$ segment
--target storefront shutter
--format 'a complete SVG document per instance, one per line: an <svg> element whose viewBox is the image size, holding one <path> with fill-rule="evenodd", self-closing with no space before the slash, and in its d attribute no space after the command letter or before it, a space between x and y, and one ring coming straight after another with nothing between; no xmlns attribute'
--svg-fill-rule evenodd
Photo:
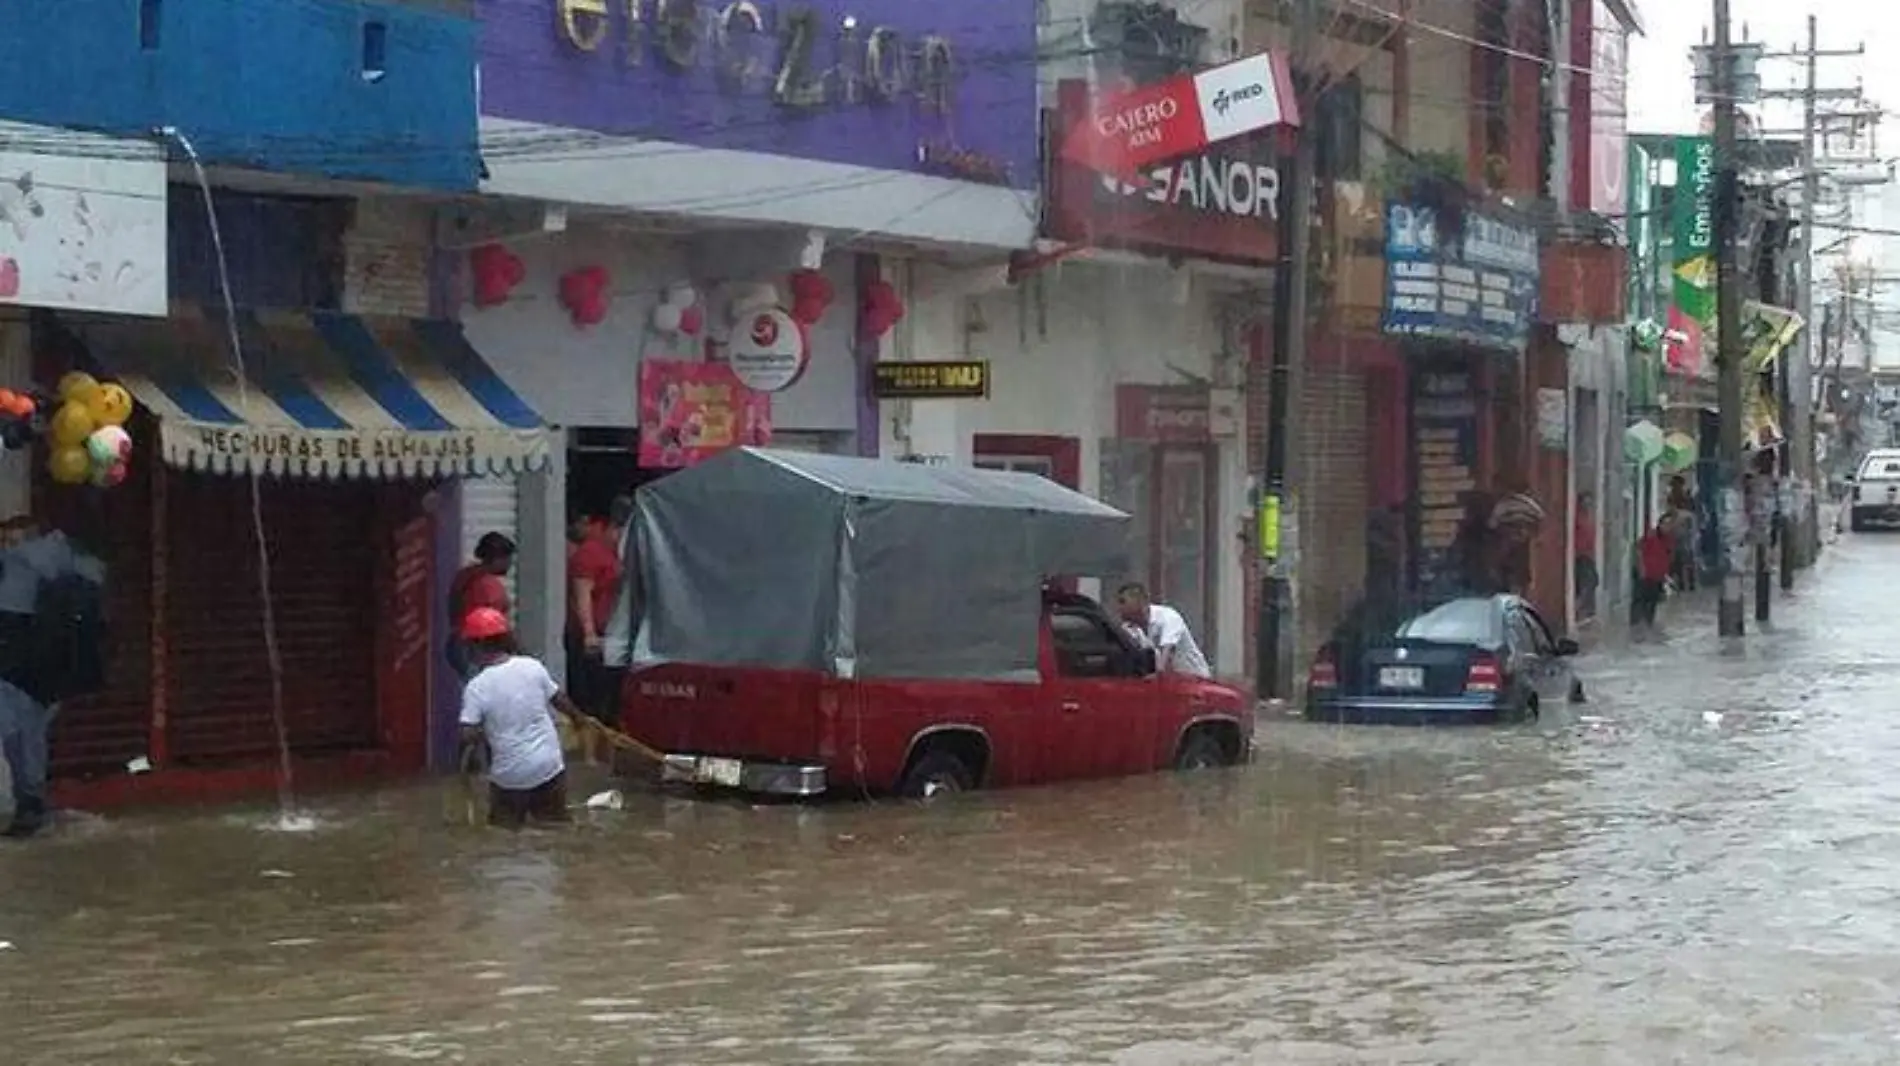
<svg viewBox="0 0 1900 1066"><path fill-rule="evenodd" d="M170 761L178 765L270 756L278 749L272 714L272 683L265 642L250 482L244 478L166 471L164 490L167 589L163 613ZM264 479L259 485L270 558L271 600L281 661L285 719L292 751L300 755L368 748L378 745L375 665L377 484Z"/></svg>
<svg viewBox="0 0 1900 1066"><path fill-rule="evenodd" d="M107 563L108 656L106 689L99 695L65 702L53 727L49 752L52 772L57 778L125 773L128 761L150 754L153 716L153 620L154 544L152 516L157 425L142 413L128 424L136 447L127 482L107 492L54 485L47 473L44 447L25 453L30 464L31 513L49 527L65 532ZM30 354L15 353L6 367L6 384L55 380L78 361L81 353L71 335L58 328L51 316L37 311L32 323Z"/></svg>
<svg viewBox="0 0 1900 1066"><path fill-rule="evenodd" d="M473 559L476 542L488 532L498 532L520 543L518 479L514 477L465 478L461 483L461 559L464 564ZM517 601L516 575L513 571L505 578L511 603Z"/></svg>
<svg viewBox="0 0 1900 1066"><path fill-rule="evenodd" d="M1365 531L1368 518L1367 455L1364 375L1355 369L1311 365L1306 372L1300 417L1301 539L1298 640L1295 650L1297 670L1303 671L1307 661L1363 592L1365 570Z"/></svg>
<svg viewBox="0 0 1900 1066"><path fill-rule="evenodd" d="M106 690L96 696L68 701L55 721L50 747L51 771L57 778L125 773L128 761L151 754L153 658L153 527L151 517L154 464L149 460L133 462L127 482L108 492L57 486L46 475L44 461L33 463L34 513L51 527L61 529L107 563L108 660ZM156 447L147 448L152 426L142 419L132 426L143 455L156 455Z"/></svg>

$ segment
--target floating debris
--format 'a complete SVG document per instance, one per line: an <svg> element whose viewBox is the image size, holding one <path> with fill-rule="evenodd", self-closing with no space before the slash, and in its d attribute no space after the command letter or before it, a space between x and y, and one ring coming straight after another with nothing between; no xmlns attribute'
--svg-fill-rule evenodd
<svg viewBox="0 0 1900 1066"><path fill-rule="evenodd" d="M264 825L268 831L290 833L306 833L313 832L320 826L316 816L300 812L286 810Z"/></svg>

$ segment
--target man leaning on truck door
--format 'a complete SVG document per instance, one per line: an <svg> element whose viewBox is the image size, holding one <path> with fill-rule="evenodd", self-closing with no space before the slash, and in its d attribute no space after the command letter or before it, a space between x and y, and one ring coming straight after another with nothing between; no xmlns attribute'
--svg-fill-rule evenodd
<svg viewBox="0 0 1900 1066"><path fill-rule="evenodd" d="M1156 651L1156 670L1161 673L1173 672L1203 678L1211 678L1211 668L1180 612L1168 606L1153 603L1144 585L1132 582L1121 586L1117 598L1118 611L1125 625Z"/></svg>

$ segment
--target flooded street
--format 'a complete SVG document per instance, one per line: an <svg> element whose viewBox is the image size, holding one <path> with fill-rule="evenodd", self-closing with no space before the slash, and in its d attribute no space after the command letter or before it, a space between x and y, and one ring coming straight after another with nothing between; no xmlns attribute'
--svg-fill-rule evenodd
<svg viewBox="0 0 1900 1066"><path fill-rule="evenodd" d="M1012 1063L1869 1063L1893 1061L1900 1028L1900 614L1900 536L1844 538L1743 654L1721 654L1710 615L1678 616L1667 639L1585 659L1591 704L1522 730L1430 732L1263 722L1258 763L1243 772L989 795L930 811L895 806L765 807L636 796L622 812L588 812L574 831L513 836L446 825L444 786L311 802L315 832L267 832L268 812L71 819L51 838L0 851L0 987L12 1062L35 1063Z"/></svg>

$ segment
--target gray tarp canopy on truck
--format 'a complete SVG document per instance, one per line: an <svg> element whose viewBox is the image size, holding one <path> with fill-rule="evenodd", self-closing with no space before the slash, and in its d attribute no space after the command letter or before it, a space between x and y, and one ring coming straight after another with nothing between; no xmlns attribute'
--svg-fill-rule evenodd
<svg viewBox="0 0 1900 1066"><path fill-rule="evenodd" d="M1090 576L1126 572L1128 516L1086 496L1034 475L746 448L726 453L638 489L629 545L629 573L638 573L642 595L632 658L635 668L668 662L813 670L848 677L1028 680L1037 676L1041 580L1054 575Z"/></svg>

